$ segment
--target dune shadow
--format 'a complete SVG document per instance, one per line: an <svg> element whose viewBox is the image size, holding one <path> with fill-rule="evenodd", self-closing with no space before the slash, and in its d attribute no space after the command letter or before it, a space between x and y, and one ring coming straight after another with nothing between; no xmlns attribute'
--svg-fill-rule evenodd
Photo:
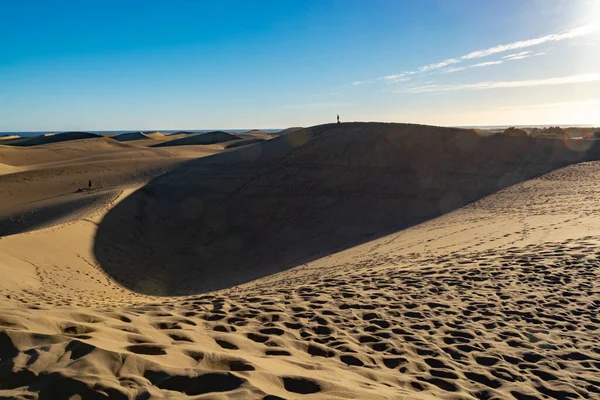
<svg viewBox="0 0 600 400"><path fill-rule="evenodd" d="M15 139L8 140L2 144L13 146L22 147L27 147L58 143L66 141L98 138L102 137L97 134L86 132L64 132L64 133L34 136L28 137L22 137Z"/></svg>
<svg viewBox="0 0 600 400"><path fill-rule="evenodd" d="M40 229L55 224L79 217L86 214L86 210L90 207L95 204L104 202L113 197L113 194L86 194L76 195L68 193L37 201L30 208L14 214L8 214L0 213L0 238ZM60 199L58 198L65 197L64 201L49 202L43 200Z"/></svg>
<svg viewBox="0 0 600 400"><path fill-rule="evenodd" d="M569 164L598 158L596 148L571 149L561 141L502 136L480 137L476 131L406 124L350 123L301 129L271 140L188 162L153 180L115 206L100 223L94 242L94 253L102 268L119 283L136 292L153 295L187 295L226 288L281 271L384 236L436 217L511 185Z"/></svg>

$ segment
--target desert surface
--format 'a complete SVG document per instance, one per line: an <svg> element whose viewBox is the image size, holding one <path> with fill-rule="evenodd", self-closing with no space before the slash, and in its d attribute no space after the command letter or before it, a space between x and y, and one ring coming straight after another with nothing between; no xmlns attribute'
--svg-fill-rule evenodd
<svg viewBox="0 0 600 400"><path fill-rule="evenodd" d="M33 399L486 399L600 399L600 143L593 137L537 137L408 124L344 123L291 129L275 134L258 131L189 133L134 132L108 137L79 131L31 138L3 137L0 144L0 398Z"/></svg>

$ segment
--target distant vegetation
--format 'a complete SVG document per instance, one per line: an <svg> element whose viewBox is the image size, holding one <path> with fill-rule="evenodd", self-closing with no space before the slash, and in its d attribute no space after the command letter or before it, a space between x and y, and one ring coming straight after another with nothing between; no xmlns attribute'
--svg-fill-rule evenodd
<svg viewBox="0 0 600 400"><path fill-rule="evenodd" d="M502 132L501 135L508 136L520 136L527 137L529 136L526 130L518 128L513 127L509 127Z"/></svg>
<svg viewBox="0 0 600 400"><path fill-rule="evenodd" d="M555 127L541 128L533 128L530 132L530 136L534 138L564 139L567 132L558 126Z"/></svg>
<svg viewBox="0 0 600 400"><path fill-rule="evenodd" d="M498 134L505 136L517 136L526 137L526 136L537 139L559 139L563 140L570 139L589 139L596 140L600 139L600 128L582 128L576 127L562 128L558 126L552 126L545 128L522 128L510 127Z"/></svg>

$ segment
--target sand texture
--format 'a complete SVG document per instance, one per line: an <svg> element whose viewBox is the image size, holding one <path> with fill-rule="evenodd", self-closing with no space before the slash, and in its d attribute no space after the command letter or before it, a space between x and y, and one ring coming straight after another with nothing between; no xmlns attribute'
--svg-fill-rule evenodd
<svg viewBox="0 0 600 400"><path fill-rule="evenodd" d="M299 399L600 399L600 215L597 204L600 193L600 153L595 141L542 139L512 136L481 137L476 131L403 124L346 123L291 130L258 142L225 150L216 144L149 147L107 138L90 138L28 146L0 146L0 398L39 399L153 399L174 398Z"/></svg>

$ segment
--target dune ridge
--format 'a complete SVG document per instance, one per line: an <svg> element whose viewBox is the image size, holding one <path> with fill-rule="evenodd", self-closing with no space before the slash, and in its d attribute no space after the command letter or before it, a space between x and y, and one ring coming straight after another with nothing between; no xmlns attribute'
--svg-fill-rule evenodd
<svg viewBox="0 0 600 400"><path fill-rule="evenodd" d="M114 140L121 142L144 140L153 139L157 140L164 139L165 135L159 132L151 132L147 133L141 132L130 132L110 137Z"/></svg>
<svg viewBox="0 0 600 400"><path fill-rule="evenodd" d="M184 137L177 139L171 140L167 142L161 143L154 145L154 147L179 146L196 145L205 145L216 144L240 139L237 136L226 132L220 131L214 131L212 132L188 134Z"/></svg>
<svg viewBox="0 0 600 400"><path fill-rule="evenodd" d="M75 132L65 132L57 134L46 135L40 136L24 137L16 139L3 143L4 144L12 146L20 146L25 147L32 146L36 146L67 141L86 139L97 138L102 136L93 133L73 131Z"/></svg>

